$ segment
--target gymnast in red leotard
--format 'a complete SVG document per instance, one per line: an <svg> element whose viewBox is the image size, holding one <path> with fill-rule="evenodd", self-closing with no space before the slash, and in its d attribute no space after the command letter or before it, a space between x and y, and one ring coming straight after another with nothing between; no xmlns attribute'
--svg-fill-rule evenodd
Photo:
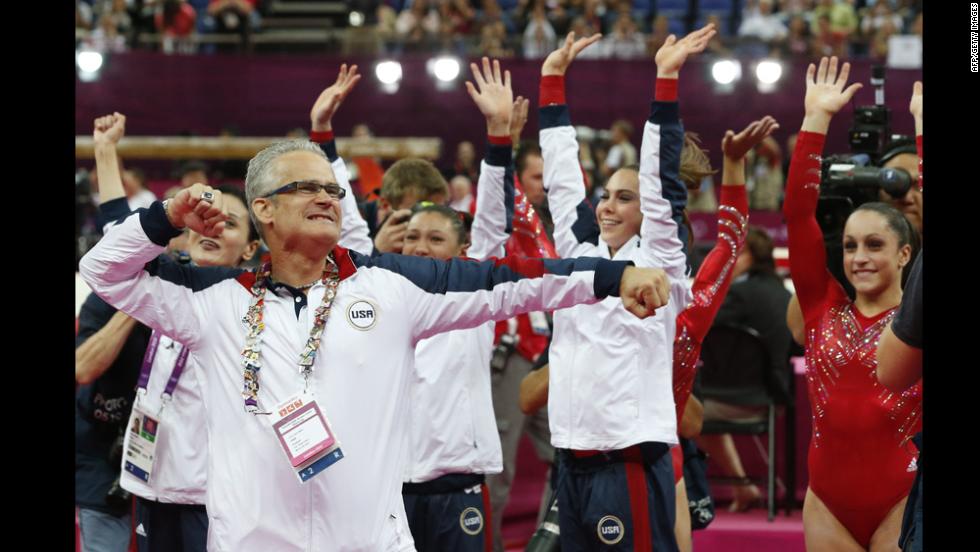
<svg viewBox="0 0 980 552"><path fill-rule="evenodd" d="M736 258L746 239L748 216L748 201L746 197L744 155L779 127L774 118L768 116L752 123L737 135L730 129L723 138L722 149L724 155L720 206L718 212L718 235L716 244L703 261L692 286L693 302L677 317L675 338L673 346L673 389L679 432L683 437L692 438L696 435L683 435L686 423L682 423L687 405L691 393L702 342L723 302L731 283ZM681 446L671 448L675 473L677 515L675 525L675 532L681 552L689 552L691 548L691 523L686 490L683 478L683 454Z"/></svg>
<svg viewBox="0 0 980 552"><path fill-rule="evenodd" d="M819 191L820 158L831 117L849 101L861 84L845 88L850 64L844 63L838 78L837 58L821 59L818 70L811 63L807 73L805 115L790 166L784 208L788 229L791 273L805 320L807 379L813 417L813 433L808 456L810 482L803 509L805 542L809 551L896 551L903 507L915 475L914 448L907 442L921 427L921 381L902 393L894 393L881 386L876 379L876 349L881 332L892 319L901 299L900 271L911 259L911 227L899 211L883 203L867 203L858 207L847 219L843 240L845 276L857 291L853 303L827 268L823 237L815 215Z"/></svg>

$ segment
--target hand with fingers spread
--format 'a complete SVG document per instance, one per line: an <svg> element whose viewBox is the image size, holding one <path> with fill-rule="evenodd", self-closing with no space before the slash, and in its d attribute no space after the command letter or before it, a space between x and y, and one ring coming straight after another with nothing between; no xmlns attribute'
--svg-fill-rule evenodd
<svg viewBox="0 0 980 552"><path fill-rule="evenodd" d="M97 118L94 122L93 140L96 146L112 145L116 145L125 133L125 125L126 117L120 113L114 112L113 114Z"/></svg>
<svg viewBox="0 0 980 552"><path fill-rule="evenodd" d="M201 183L197 183L182 190L166 203L166 214L172 225L176 228L187 228L207 237L218 237L223 232L227 215L224 211L221 192Z"/></svg>
<svg viewBox="0 0 980 552"><path fill-rule="evenodd" d="M690 33L682 39L678 40L675 35L671 34L655 55L655 60L658 70L658 78L677 78L681 68L690 55L701 52L706 48L711 39L717 32L713 24L709 24L704 27Z"/></svg>
<svg viewBox="0 0 980 552"><path fill-rule="evenodd" d="M568 33L562 46L548 55L542 67L542 76L557 75L564 75L572 61L583 49L599 41L603 36L599 33L595 34L589 37L575 40L575 31Z"/></svg>
<svg viewBox="0 0 980 552"><path fill-rule="evenodd" d="M916 135L922 135L923 102L922 100L923 94L923 85L921 81L917 81L914 83L912 96L910 102L909 109L915 120Z"/></svg>
<svg viewBox="0 0 980 552"><path fill-rule="evenodd" d="M347 64L342 64L336 82L321 92L310 112L311 122L311 129L316 132L323 132L332 130L331 120L345 98L349 94L361 77L357 72L358 66L353 64L348 70Z"/></svg>
<svg viewBox="0 0 980 552"><path fill-rule="evenodd" d="M727 159L736 160L742 159L746 154L780 126L772 116L766 116L761 119L753 122L737 134L733 130L728 130L722 140L722 151Z"/></svg>
<svg viewBox="0 0 980 552"><path fill-rule="evenodd" d="M818 70L812 62L808 68L806 78L805 116L802 130L813 132L826 133L831 118L846 104L850 102L856 92L863 86L859 83L855 83L845 88L850 69L850 63L844 63L838 74L838 59L835 55L829 59L825 56L821 59Z"/></svg>
<svg viewBox="0 0 980 552"><path fill-rule="evenodd" d="M625 308L640 319L646 318L655 314L655 310L666 305L669 299L669 293L670 285L666 272L657 268L644 268L628 266L623 273L620 284L620 297Z"/></svg>
<svg viewBox="0 0 980 552"><path fill-rule="evenodd" d="M529 106L529 100L518 95L514 102L511 114L510 133L512 144L516 145L520 143L520 137L523 129L527 121Z"/></svg>
<svg viewBox="0 0 980 552"><path fill-rule="evenodd" d="M477 87L467 80L466 87L468 92L474 102L486 118L488 135L495 136L508 136L510 132L511 115L514 101L511 85L511 76L509 71L505 71L502 77L499 60L493 60L491 69L491 61L486 57L482 57L482 73L474 62L470 65Z"/></svg>

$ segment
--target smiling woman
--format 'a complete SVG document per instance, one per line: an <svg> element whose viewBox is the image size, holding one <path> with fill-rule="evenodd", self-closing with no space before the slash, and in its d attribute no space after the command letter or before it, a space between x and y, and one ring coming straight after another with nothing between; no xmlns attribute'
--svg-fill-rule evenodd
<svg viewBox="0 0 980 552"><path fill-rule="evenodd" d="M223 232L218 237L209 238L193 231L189 231L188 247L189 253L194 263L200 266L237 266L251 259L255 254L259 245L258 233L249 218L244 191L239 188L231 186L221 186L216 188L224 196L224 205L228 215Z"/></svg>

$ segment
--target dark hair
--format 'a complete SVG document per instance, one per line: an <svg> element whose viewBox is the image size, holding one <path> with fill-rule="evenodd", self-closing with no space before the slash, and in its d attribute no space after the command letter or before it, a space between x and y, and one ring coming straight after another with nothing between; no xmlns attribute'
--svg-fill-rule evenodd
<svg viewBox="0 0 980 552"><path fill-rule="evenodd" d="M224 195L230 195L239 199L248 211L248 204L245 192L242 188L236 186L224 184L214 188L219 191ZM248 240L251 241L260 239L258 232L250 216L248 218Z"/></svg>
<svg viewBox="0 0 980 552"><path fill-rule="evenodd" d="M515 161L516 174L519 176L525 170L527 163L527 158L532 155L538 156L543 158L542 152L539 145L533 141L524 141L520 144Z"/></svg>
<svg viewBox="0 0 980 552"><path fill-rule="evenodd" d="M749 269L749 273L775 275L775 262L773 253L774 247L773 240L763 228L750 225L747 232L745 243L745 247L752 259L752 263Z"/></svg>
<svg viewBox="0 0 980 552"><path fill-rule="evenodd" d="M874 212L882 216L886 221L890 229L895 233L898 238L900 248L906 245L912 245L913 241L913 236L916 232L906 217L899 211L887 203L879 202L869 202L863 204L856 208L852 214L862 211L869 211Z"/></svg>
<svg viewBox="0 0 980 552"><path fill-rule="evenodd" d="M458 241L460 245L468 245L470 242L469 235L473 217L468 213L462 211L458 211L446 206L425 201L419 203L412 207L412 217L420 213L436 213L449 220L454 231L456 232Z"/></svg>
<svg viewBox="0 0 980 552"><path fill-rule="evenodd" d="M899 211L887 203L879 202L871 202L860 205L854 212L862 210L875 212L884 217L889 227L898 237L900 248L907 244L911 246L911 252L909 262L902 268L901 283L903 290L910 274L913 263L921 248L921 237L917 230L907 218Z"/></svg>
<svg viewBox="0 0 980 552"><path fill-rule="evenodd" d="M426 200L438 195L448 195L448 186L445 179L442 175L430 161L419 158L405 158L396 162L386 170L382 178L380 196L393 206L397 206L401 204L406 194L411 191L416 194L416 200Z"/></svg>

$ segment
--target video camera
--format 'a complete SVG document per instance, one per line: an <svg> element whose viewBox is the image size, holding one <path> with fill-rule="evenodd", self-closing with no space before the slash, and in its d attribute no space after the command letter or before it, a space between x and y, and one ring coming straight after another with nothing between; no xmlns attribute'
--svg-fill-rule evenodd
<svg viewBox="0 0 980 552"><path fill-rule="evenodd" d="M842 238L845 222L854 209L867 202L880 201L880 190L895 199L905 197L914 182L911 175L902 168L885 168L881 166L900 153L916 153L914 137L890 134L891 112L884 102L885 66L877 65L872 68L871 83L875 90L875 105L856 107L854 119L848 135L851 154L838 154L825 156L822 161L820 190L816 216L824 237L829 267L853 299L853 288L843 275Z"/></svg>

